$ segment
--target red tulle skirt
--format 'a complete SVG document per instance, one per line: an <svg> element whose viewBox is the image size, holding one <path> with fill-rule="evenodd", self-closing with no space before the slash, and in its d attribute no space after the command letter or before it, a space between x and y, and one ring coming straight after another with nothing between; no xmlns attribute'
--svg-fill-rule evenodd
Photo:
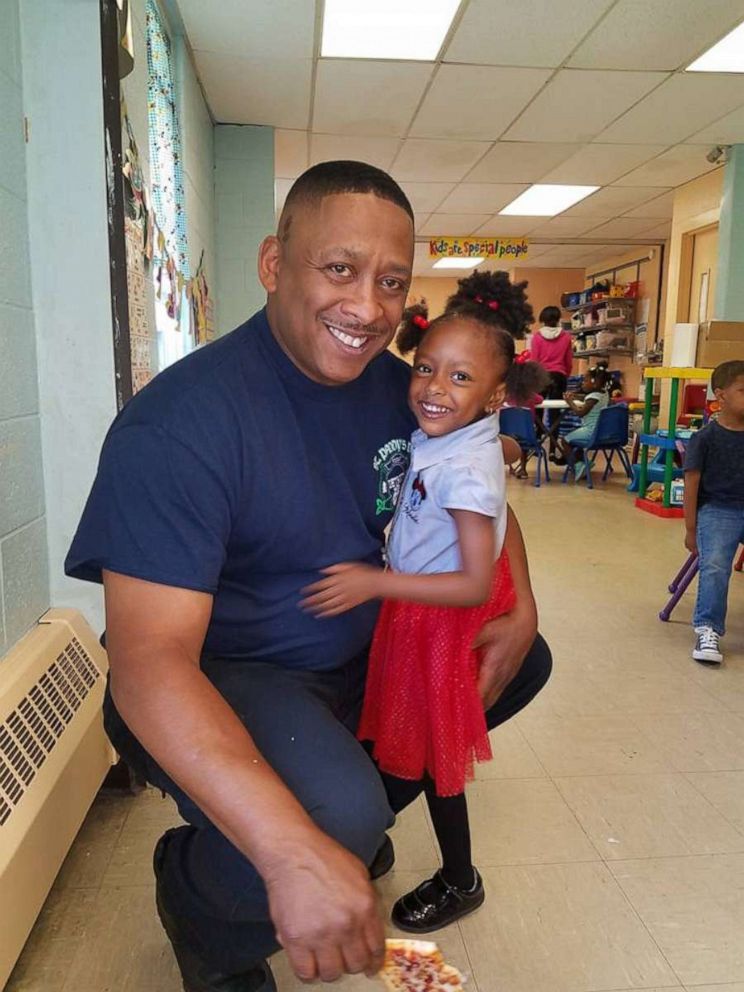
<svg viewBox="0 0 744 992"><path fill-rule="evenodd" d="M374 742L373 754L381 770L403 779L420 780L427 772L435 782L437 795L446 796L462 793L467 780L472 779L474 762L492 758L482 701L477 690L478 656L471 644L485 622L512 609L516 600L508 558L505 552L495 564L491 596L485 604L477 607L432 606L402 601L384 601L371 648L364 704L357 737Z"/></svg>

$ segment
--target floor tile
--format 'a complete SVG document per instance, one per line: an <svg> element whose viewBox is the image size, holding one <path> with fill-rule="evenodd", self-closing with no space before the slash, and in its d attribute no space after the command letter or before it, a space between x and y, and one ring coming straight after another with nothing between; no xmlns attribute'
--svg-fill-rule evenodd
<svg viewBox="0 0 744 992"><path fill-rule="evenodd" d="M480 867L514 864L542 864L599 860L599 855L553 783L545 779L475 782L468 791L468 805L470 816L474 863Z"/></svg>
<svg viewBox="0 0 744 992"><path fill-rule="evenodd" d="M438 868L440 863L436 846L424 809L424 801L421 797L398 815L395 825L389 832L395 848L396 864L397 869L423 871L430 874Z"/></svg>
<svg viewBox="0 0 744 992"><path fill-rule="evenodd" d="M728 712L715 713L659 714L639 714L633 716L633 721L664 757L678 772L744 770L744 717Z"/></svg>
<svg viewBox="0 0 744 992"><path fill-rule="evenodd" d="M477 764L475 770L477 780L486 780L512 778L524 779L545 777L546 773L529 744L513 720L491 731L490 738L493 757L491 761Z"/></svg>
<svg viewBox="0 0 744 992"><path fill-rule="evenodd" d="M107 887L148 885L152 883L152 855L156 842L166 829L182 822L174 802L169 797L163 798L158 790L148 788L131 803L130 810L122 833L114 847L102 882Z"/></svg>
<svg viewBox="0 0 744 992"><path fill-rule="evenodd" d="M664 856L737 852L744 851L744 834L739 833L681 774L574 777L559 779L555 783L603 858L612 860Z"/></svg>
<svg viewBox="0 0 744 992"><path fill-rule="evenodd" d="M65 860L55 883L57 887L96 888L100 885L132 805L132 797L112 794L101 794L96 799L91 808L71 850Z"/></svg>
<svg viewBox="0 0 744 992"><path fill-rule="evenodd" d="M592 863L555 866L488 868L483 872L487 893L485 909L465 919L460 924L479 988L493 992L581 992L677 985L677 979L604 865Z"/></svg>
<svg viewBox="0 0 744 992"><path fill-rule="evenodd" d="M525 721L521 725L524 734L548 773L553 776L629 773L639 774L669 771L669 765L660 754L658 748L623 715L586 716L540 717Z"/></svg>
<svg viewBox="0 0 744 992"><path fill-rule="evenodd" d="M625 893L684 985L744 982L744 854L638 860L618 862L609 866Z"/></svg>
<svg viewBox="0 0 744 992"><path fill-rule="evenodd" d="M726 819L744 834L744 771L725 772L688 773L686 777Z"/></svg>

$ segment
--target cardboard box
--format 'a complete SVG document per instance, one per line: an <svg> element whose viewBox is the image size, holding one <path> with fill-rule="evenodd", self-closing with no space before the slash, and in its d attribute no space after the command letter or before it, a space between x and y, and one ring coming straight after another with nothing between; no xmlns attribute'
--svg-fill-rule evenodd
<svg viewBox="0 0 744 992"><path fill-rule="evenodd" d="M700 324L698 339L697 362L697 368L714 368L723 362L731 360L744 360L744 321L728 321L712 320Z"/></svg>

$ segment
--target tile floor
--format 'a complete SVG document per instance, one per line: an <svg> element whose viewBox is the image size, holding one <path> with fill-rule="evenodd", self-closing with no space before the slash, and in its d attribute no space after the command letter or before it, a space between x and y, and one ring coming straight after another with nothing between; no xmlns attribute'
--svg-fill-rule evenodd
<svg viewBox="0 0 744 992"><path fill-rule="evenodd" d="M703 668L689 659L691 594L683 600L670 624L657 621L667 584L684 557L680 524L649 517L635 510L619 479L594 492L556 484L538 490L512 481L510 494L526 535L544 632L556 656L553 680L531 707L493 735L495 759L481 770L470 792L476 859L489 893L483 910L437 935L448 958L468 975L470 992L604 992L633 989L708 992L744 992L744 574L732 577L726 664L720 671ZM94 804L7 987L7 992L178 992L180 987L173 958L154 913L150 857L156 837L177 818L171 803L150 790L134 799L104 795ZM436 866L436 852L423 806L417 805L403 814L393 832L398 858L395 871L380 883L381 896L387 905ZM281 955L272 962L281 992L300 990ZM339 992L379 987L357 976L338 983Z"/></svg>

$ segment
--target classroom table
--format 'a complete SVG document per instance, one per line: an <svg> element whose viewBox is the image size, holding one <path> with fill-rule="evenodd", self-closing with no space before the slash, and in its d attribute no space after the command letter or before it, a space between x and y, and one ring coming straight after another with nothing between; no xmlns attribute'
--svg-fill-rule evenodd
<svg viewBox="0 0 744 992"><path fill-rule="evenodd" d="M534 409L544 411L544 417L543 422L546 436L553 442L557 441L563 416L569 409L569 405L566 400L560 399L547 399L536 405ZM560 411L561 415L556 418L552 425L549 425L548 420L547 411L555 410Z"/></svg>

